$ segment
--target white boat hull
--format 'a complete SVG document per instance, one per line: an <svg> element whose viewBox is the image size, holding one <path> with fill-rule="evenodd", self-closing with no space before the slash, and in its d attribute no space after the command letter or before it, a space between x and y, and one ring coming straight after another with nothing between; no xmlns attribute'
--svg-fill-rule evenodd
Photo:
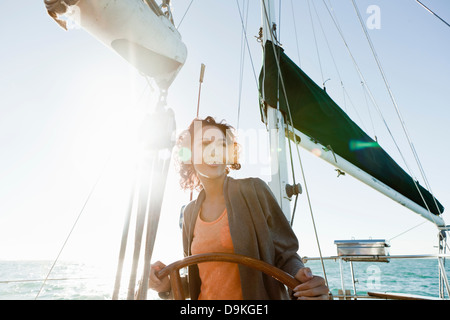
<svg viewBox="0 0 450 320"><path fill-rule="evenodd" d="M168 89L183 65L187 57L187 49L175 27L165 15L158 15L146 4L141 0L118 1L114 0L80 0L66 12L66 16L93 36L120 55L143 74L154 79L162 89Z"/></svg>

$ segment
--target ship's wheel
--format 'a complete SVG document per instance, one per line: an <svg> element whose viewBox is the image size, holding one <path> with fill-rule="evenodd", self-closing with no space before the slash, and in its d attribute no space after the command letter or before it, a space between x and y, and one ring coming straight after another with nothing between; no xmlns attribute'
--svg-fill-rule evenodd
<svg viewBox="0 0 450 320"><path fill-rule="evenodd" d="M157 272L157 277L162 278L169 275L174 300L185 300L185 297L179 271L181 269L188 266L206 262L228 262L241 264L260 271L272 277L285 285L290 289L293 289L301 283L292 276L278 268L271 265L263 261L241 255L225 253L206 253L204 254L192 255L169 265Z"/></svg>

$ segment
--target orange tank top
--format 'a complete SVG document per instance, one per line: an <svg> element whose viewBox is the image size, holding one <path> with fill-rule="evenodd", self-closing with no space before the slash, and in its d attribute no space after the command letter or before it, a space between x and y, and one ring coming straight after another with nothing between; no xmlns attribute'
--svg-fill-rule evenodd
<svg viewBox="0 0 450 320"><path fill-rule="evenodd" d="M200 294L198 300L242 300L242 292L238 265L234 263L220 262L207 262L198 264L201 286ZM212 222L206 222L201 219L199 212L194 231L194 237L191 246L191 250L192 254L209 253L215 252L226 253L234 253L234 249L229 228L227 210L225 209L221 216L216 220Z"/></svg>

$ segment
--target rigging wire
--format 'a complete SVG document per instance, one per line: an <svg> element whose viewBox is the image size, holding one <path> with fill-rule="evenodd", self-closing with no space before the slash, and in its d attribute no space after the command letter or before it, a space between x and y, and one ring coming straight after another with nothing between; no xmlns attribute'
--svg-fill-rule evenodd
<svg viewBox="0 0 450 320"><path fill-rule="evenodd" d="M37 299L41 293L46 283L49 279L49 277L59 259L75 228L84 211L85 208L98 184L102 177L106 167L106 165L109 161L111 159L112 153L111 153L105 162L101 171L91 189L84 203L65 240L57 255L44 280L40 287L40 288L35 298L36 301Z"/></svg>
<svg viewBox="0 0 450 320"><path fill-rule="evenodd" d="M63 244L58 253L41 285L39 290L36 295L34 299L37 300L47 282L48 281L53 279L48 278L52 272L62 253L65 248L83 213L90 199L93 194L105 171L108 163L111 159L113 155L116 150L113 149L105 161L99 174L88 195L69 232ZM147 81L147 84L142 91L141 96L137 99L136 104L138 103L143 96L148 87L150 89L150 85Z"/></svg>
<svg viewBox="0 0 450 320"><path fill-rule="evenodd" d="M244 34L246 44L248 53L249 53L249 56L252 67L253 74L257 89L259 90L259 85L258 78L256 74L255 67L251 53L247 35L246 29L242 15L238 0L236 0L236 5L237 3L238 10L240 17L242 27Z"/></svg>
<svg viewBox="0 0 450 320"><path fill-rule="evenodd" d="M304 182L310 212L317 245L318 245L319 254L322 268L324 276L325 282L328 286L328 282L324 262L317 230L313 213L311 201L309 194L309 190L307 185L306 178L303 168L295 132L293 132L294 141L297 147L297 152L300 164L302 174ZM283 77L282 76L280 64L277 58L276 60L278 72L281 83L281 85L286 102L290 123L294 129L294 125L287 95ZM272 43L272 47L276 58L278 56L277 51L275 46L275 42L272 31L268 33L271 35ZM264 16L268 25L270 24L266 6L263 1Z"/></svg>
<svg viewBox="0 0 450 320"><path fill-rule="evenodd" d="M245 28L243 24L243 28L241 36L241 42L240 63L239 85L238 101L238 105L237 124L236 129L239 130L240 122L241 105L242 99L243 76L244 72L245 52L245 32L247 29L248 19L249 5L249 1L247 1L247 7L245 17ZM243 6L245 6L245 0L243 0Z"/></svg>
<svg viewBox="0 0 450 320"><path fill-rule="evenodd" d="M322 1L330 16L335 26L338 31L350 57L358 74L360 78L361 83L366 90L372 103L375 107L380 117L383 121L392 139L395 144L395 140L385 119L370 89L367 84L367 82L357 63L345 38L342 30L339 24L339 22L335 14L334 15L334 10L332 5L329 0L329 7L325 2L325 0ZM355 110L357 116L360 120L364 129L365 126L350 97L346 91L345 92ZM398 150L401 154L401 150L397 147ZM372 125L373 123L372 119L371 117Z"/></svg>
<svg viewBox="0 0 450 320"><path fill-rule="evenodd" d="M291 116L289 104L286 94L283 81L281 74L281 71L278 60L277 59L277 64L279 75L281 79L283 90L286 98L286 101L289 113L289 116ZM426 221L402 233L391 239L391 240L415 228L425 223L426 223ZM430 213L430 211L427 204L423 198L423 197L419 189L416 185L417 188L424 202L424 203L428 210ZM310 205L308 190L306 184L306 179L305 181L305 185L307 192L308 198L308 202ZM314 220L312 210L311 211L311 215L313 219L314 229L315 227ZM433 195L433 197L434 201L439 211L439 208L436 202L436 200ZM321 255L320 257L321 262L322 260L322 267L324 268L323 263L323 259ZM275 55L276 57L276 52L275 47L272 42L273 49L274 48ZM326 281L327 283L325 270L324 269L325 281ZM265 13L267 21L268 20L267 13L266 11ZM318 242L317 232L315 229L316 233L316 239ZM303 166L301 165L302 173L303 174L304 174L303 170ZM299 158L300 162L301 163L301 159L299 154ZM420 167L421 166L419 161L418 163ZM434 218L433 214L430 216ZM320 251L320 244L319 246L319 253ZM374 51L374 49L372 46L372 50ZM294 140L295 138L295 132L294 134ZM292 126L293 126L293 123L291 122ZM298 150L298 145L297 147L297 152ZM424 177L425 181L427 179ZM429 187L430 191L431 193L431 189ZM361 83L364 85L364 82ZM355 6L355 10L356 8L356 4ZM415 184L417 183L414 181ZM426 181L427 183L428 186L428 182ZM355 3L354 4L354 0L353 1L354 5ZM265 8L264 8L265 10L267 9ZM291 119L292 122L292 116ZM412 151L415 152L415 150ZM425 174L423 173L422 173L423 175ZM342 37L342 32L341 35ZM384 72L383 75L384 77ZM322 76L323 78L323 73Z"/></svg>
<svg viewBox="0 0 450 320"><path fill-rule="evenodd" d="M307 0L310 18L315 42L315 46L318 60L321 74L323 86L325 86L325 81L323 71L322 64L320 56L320 51L319 51L317 39L315 30L315 26L312 15L311 11L310 0Z"/></svg>
<svg viewBox="0 0 450 320"><path fill-rule="evenodd" d="M177 30L181 27L180 26L189 10L194 0L191 0L191 1L182 17L180 20L180 21L176 28Z"/></svg>
<svg viewBox="0 0 450 320"><path fill-rule="evenodd" d="M291 5L291 10L294 27L294 31L296 42L297 50L298 62L300 67L301 67L301 63L300 52L298 36L297 31L296 21L294 11L293 0L290 1Z"/></svg>
<svg viewBox="0 0 450 320"><path fill-rule="evenodd" d="M137 182L137 178L135 175L133 182L131 186L131 191L129 195L129 200L128 204L127 213L125 217L122 229L122 236L121 243L119 251L119 256L117 264L116 275L112 297L112 300L117 300L119 296L119 292L121 283L123 268L125 257L128 239L129 229L131 217L131 214L133 206L133 200L135 195L135 191Z"/></svg>
<svg viewBox="0 0 450 320"><path fill-rule="evenodd" d="M282 18L281 20L282 5L282 1L279 1L278 16L278 27L277 25L278 32L277 39L280 44L281 42L281 24Z"/></svg>
<svg viewBox="0 0 450 320"><path fill-rule="evenodd" d="M87 278L81 277L82 278L75 277L77 278L57 278L37 279L29 279L9 280L4 280L0 281L0 284L20 283L36 282L40 282L45 280L48 281L64 281L83 280L96 280L100 278L92 277L85 277Z"/></svg>
<svg viewBox="0 0 450 320"><path fill-rule="evenodd" d="M389 242L398 237L405 234L410 231L428 222L428 220L427 222L426 220L422 222L413 227L410 228L391 238L388 240Z"/></svg>
<svg viewBox="0 0 450 320"><path fill-rule="evenodd" d="M334 67L338 75L341 86L343 91L344 109L345 109L346 105L346 97L347 97L352 107L364 130L367 131L365 123L361 117L351 98L351 96L349 95L345 85L339 69L337 65L336 60L330 45L328 38L324 29L314 1L311 1L312 5L319 24L321 30L326 44L330 55L333 62Z"/></svg>
<svg viewBox="0 0 450 320"><path fill-rule="evenodd" d="M421 2L422 1L416 0L417 4L418 3L424 8L440 20L444 23L449 27L450 27L450 24L448 23L433 11Z"/></svg>
<svg viewBox="0 0 450 320"><path fill-rule="evenodd" d="M373 134L375 141L379 141L378 140L374 123L370 109L369 104L367 97L367 92L366 94L365 86L363 82L361 82L362 89L366 105L366 107L368 111L369 116L372 128Z"/></svg>
<svg viewBox="0 0 450 320"><path fill-rule="evenodd" d="M294 31L296 43L298 61L298 65L301 66L300 46L299 45L298 35L296 22L295 13L293 2L293 0L291 0L290 3L291 7L292 19L294 26ZM290 139L288 139L289 148L289 152L291 163L291 167L293 179L293 183L295 187L296 184L295 179L295 173L293 163L293 158ZM298 198L299 194L297 192L295 199L290 223L292 228L294 222L297 205ZM292 134L295 135L295 132L292 131ZM293 126L292 122L290 126Z"/></svg>
<svg viewBox="0 0 450 320"><path fill-rule="evenodd" d="M370 99L371 99L372 103L376 108L378 112L380 117L383 121L392 139L395 144L395 140L385 119L370 89L367 84L367 82L359 67L358 63L357 63L343 34L343 32L340 26L332 5L329 0L329 7L324 0L322 1L329 14L335 26L338 31L350 57L360 78L361 84L366 90L368 94ZM355 108L354 108L359 119L364 128L364 123ZM398 150L401 154L401 150L397 147ZM347 92L346 91L347 96L351 100ZM352 101L349 102L354 106ZM365 97L367 100L366 94ZM372 123L373 125L373 120Z"/></svg>
<svg viewBox="0 0 450 320"><path fill-rule="evenodd" d="M364 23L358 8L354 0L352 0L353 4L361 25L370 46L375 59L379 69L382 76L390 97L395 108L396 112L401 124L413 154L422 176L426 184L428 189L432 196L437 209L441 215L440 209L434 196L425 174L424 170L420 162L420 160L413 144L402 115L399 108L390 86L383 68L376 52L373 44ZM434 220L434 214L430 210L427 203L424 198L414 178L413 180L415 185L427 209L431 214L431 215ZM435 225L437 223L434 221Z"/></svg>
<svg viewBox="0 0 450 320"><path fill-rule="evenodd" d="M408 165L408 164L391 131L371 91L367 85L367 82L358 65L343 34L342 30L337 22L337 18L331 11L335 12L334 11L330 2L331 10L327 5L324 0L322 0L330 16L334 23L334 24L338 31L351 58L362 83L364 83L370 98L385 126L399 153L407 168L411 176L414 177L414 176ZM428 206L423 197L422 193L419 193L427 208L428 212L430 212ZM412 178L413 182L418 190L418 188L415 178ZM434 214L431 214L434 224L437 225L434 218ZM364 28L363 21L361 23Z"/></svg>
<svg viewBox="0 0 450 320"><path fill-rule="evenodd" d="M151 266L150 265L154 247L160 215L164 193L170 161L170 157L164 159L158 156L158 159L154 159L151 178L152 179L151 186L151 190L147 201L146 202L146 214L147 218L146 229L146 234L144 243L145 247L144 256L145 261L144 261L142 281L142 287L140 291L137 295L137 299L144 300L147 298L148 284ZM158 186L154 183L157 182Z"/></svg>

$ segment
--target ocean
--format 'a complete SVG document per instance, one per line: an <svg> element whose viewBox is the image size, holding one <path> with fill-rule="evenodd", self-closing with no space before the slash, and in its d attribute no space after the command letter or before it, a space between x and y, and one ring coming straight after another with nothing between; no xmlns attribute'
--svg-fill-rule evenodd
<svg viewBox="0 0 450 320"><path fill-rule="evenodd" d="M94 264L75 262L57 262L43 287L42 285L52 265L53 261L0 261L0 300L110 300L114 288L115 272L114 268L100 267ZM439 289L438 278L438 262L434 259L411 259L407 260L391 259L390 263L376 262L353 262L356 281L357 294L365 295L367 291L394 292L434 297L438 296ZM325 260L325 268L329 285L334 295L342 288L339 263L331 260ZM345 289L353 290L349 263L344 261L343 265ZM309 261L306 265L312 269L315 274L322 275L322 267L319 261ZM119 299L126 299L127 279L122 281ZM149 299L157 299L157 295L149 290ZM450 268L447 263L446 270L450 277Z"/></svg>

